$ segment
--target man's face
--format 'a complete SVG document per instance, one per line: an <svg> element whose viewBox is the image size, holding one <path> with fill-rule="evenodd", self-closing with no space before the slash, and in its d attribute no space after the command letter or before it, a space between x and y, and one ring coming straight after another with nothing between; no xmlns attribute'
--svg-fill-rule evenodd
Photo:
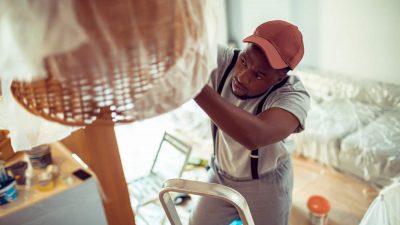
<svg viewBox="0 0 400 225"><path fill-rule="evenodd" d="M271 87L276 84L283 79L285 74L280 70L273 69L270 65L266 57L260 48L254 44L248 44L246 48L239 54L238 59L235 65L234 69L234 73L231 85L233 93L240 98L249 98L258 96L264 93Z"/></svg>

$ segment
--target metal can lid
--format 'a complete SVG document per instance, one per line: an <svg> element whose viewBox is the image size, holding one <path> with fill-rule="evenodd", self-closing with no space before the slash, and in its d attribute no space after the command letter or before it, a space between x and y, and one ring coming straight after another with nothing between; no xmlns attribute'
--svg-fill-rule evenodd
<svg viewBox="0 0 400 225"><path fill-rule="evenodd" d="M310 211L315 214L321 215L325 215L329 213L330 209L330 204L328 200L324 197L319 195L314 195L310 197L307 202L307 206Z"/></svg>

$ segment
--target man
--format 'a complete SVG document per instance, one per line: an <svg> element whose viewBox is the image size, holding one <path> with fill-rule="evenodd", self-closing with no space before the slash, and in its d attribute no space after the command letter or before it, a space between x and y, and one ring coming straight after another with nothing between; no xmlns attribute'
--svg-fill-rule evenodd
<svg viewBox="0 0 400 225"><path fill-rule="evenodd" d="M194 100L210 117L214 125L213 134L215 148L209 171L209 182L222 184L230 187L240 192L246 198L256 225L287 225L291 206L291 198L293 183L293 176L290 156L285 147L283 140L292 133L302 131L309 106L309 96L299 79L294 76L288 76L287 72L294 69L302 59L304 52L304 48L301 33L296 26L284 21L269 21L259 26L252 35L243 40L248 43L245 49L239 52L235 50L220 48L218 54L218 66L211 74L210 86L206 85ZM220 200L202 197L199 200L190 218L190 225L227 225L238 216L234 207Z"/></svg>

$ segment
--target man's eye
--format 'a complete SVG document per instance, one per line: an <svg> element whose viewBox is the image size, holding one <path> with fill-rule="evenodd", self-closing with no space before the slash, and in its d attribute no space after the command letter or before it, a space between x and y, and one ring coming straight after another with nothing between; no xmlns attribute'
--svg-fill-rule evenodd
<svg viewBox="0 0 400 225"><path fill-rule="evenodd" d="M241 61L242 65L246 66L247 65L244 59L242 57Z"/></svg>
<svg viewBox="0 0 400 225"><path fill-rule="evenodd" d="M256 78L257 80L261 80L262 79L262 75L260 75L256 74Z"/></svg>

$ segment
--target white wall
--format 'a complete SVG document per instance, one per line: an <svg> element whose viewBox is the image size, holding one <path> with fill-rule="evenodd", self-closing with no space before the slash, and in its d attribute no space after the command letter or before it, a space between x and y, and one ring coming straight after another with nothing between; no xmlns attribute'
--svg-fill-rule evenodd
<svg viewBox="0 0 400 225"><path fill-rule="evenodd" d="M240 47L238 48L243 48L244 46L242 39L252 34L257 26L264 22L271 20L283 20L290 21L290 15L289 8L290 0L226 0L228 9L228 23L230 31L228 31L231 37L229 38L232 40Z"/></svg>
<svg viewBox="0 0 400 225"><path fill-rule="evenodd" d="M216 0L217 10L217 30L218 28L217 37L217 42L220 44L226 44L228 40L227 25L226 5L224 0Z"/></svg>
<svg viewBox="0 0 400 225"><path fill-rule="evenodd" d="M309 67L338 73L364 79L372 79L400 85L400 39L400 0L336 0L332 1L326 0L239 0L241 4L241 23L236 23L241 29L241 33L235 32L236 39L242 38L252 32L257 25L263 21L274 19L282 19L297 24L303 33L306 50L301 67Z"/></svg>
<svg viewBox="0 0 400 225"><path fill-rule="evenodd" d="M246 37L252 34L257 26L267 21L271 20L275 20L279 19L289 21L290 19L289 11L287 10L289 7L289 0L245 0L246 4L243 5L243 15L247 15L251 16L247 19L242 20L243 26L243 31ZM259 7L265 4L265 7Z"/></svg>

